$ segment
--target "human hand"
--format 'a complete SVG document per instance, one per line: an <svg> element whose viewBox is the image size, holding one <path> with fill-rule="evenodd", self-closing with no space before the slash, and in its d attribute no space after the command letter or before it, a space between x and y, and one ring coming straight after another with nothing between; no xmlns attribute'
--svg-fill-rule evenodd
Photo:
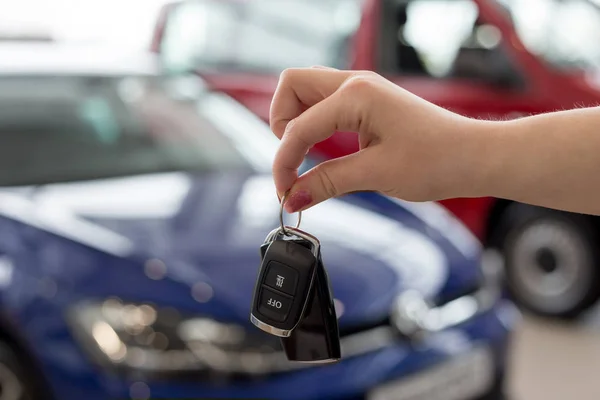
<svg viewBox="0 0 600 400"><path fill-rule="evenodd" d="M282 140L273 165L274 180L279 197L291 188L285 207L288 212L301 211L327 199L356 191L377 191L392 196L413 201L438 200L444 198L478 195L478 178L483 179L484 170L475 157L485 150L485 145L478 141L477 127L486 123L457 115L419 98L373 72L363 71L345 71L319 67L286 70L282 74L271 107L270 123L272 131ZM331 136L336 131L357 132L360 150L353 154L324 162L298 178L298 169L307 153L313 145Z"/></svg>

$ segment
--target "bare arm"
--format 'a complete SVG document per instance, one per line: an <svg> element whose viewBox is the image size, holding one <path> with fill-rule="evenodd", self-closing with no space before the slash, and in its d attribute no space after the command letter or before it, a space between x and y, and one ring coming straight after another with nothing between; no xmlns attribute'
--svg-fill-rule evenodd
<svg viewBox="0 0 600 400"><path fill-rule="evenodd" d="M484 122L474 127L473 140L479 140L482 151L478 154L481 158L475 164L481 166L482 173L477 179L481 195L488 195L562 210L600 215L600 108L587 108L540 115L507 122Z"/></svg>
<svg viewBox="0 0 600 400"><path fill-rule="evenodd" d="M273 166L274 181L279 195L291 189L285 208L290 212L303 210L329 198L355 191L377 191L406 200L424 201L458 197L497 197L563 210L600 215L600 108L579 109L499 122L474 120L449 112L406 91L372 72L310 68L286 71L282 76L271 107L271 129L282 141ZM339 130L357 132L361 151L342 158L326 161L298 178L297 169L311 147Z"/></svg>

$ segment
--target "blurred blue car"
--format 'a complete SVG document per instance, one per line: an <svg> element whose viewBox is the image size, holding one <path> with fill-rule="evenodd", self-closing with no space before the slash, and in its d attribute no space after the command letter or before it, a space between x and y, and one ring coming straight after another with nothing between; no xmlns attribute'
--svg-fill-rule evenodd
<svg viewBox="0 0 600 400"><path fill-rule="evenodd" d="M322 366L288 363L277 339L256 329L249 323L250 304L259 262L259 247L267 233L278 224L279 207L269 170L278 143L265 124L226 95L208 91L197 77L157 75L154 67L121 62L109 56L103 64L98 53L85 55L65 48L29 46L20 58L12 48L10 62L0 53L0 400L49 399L59 400L253 398L301 399L438 400L501 399L509 335L519 316L511 304L500 298L492 264L481 264L480 246L460 224L437 205L408 203L372 193L355 194L328 201L305 212L301 228L321 238L323 258L331 280L340 327L343 357L337 364ZM315 162L309 159L302 169L310 168Z"/></svg>

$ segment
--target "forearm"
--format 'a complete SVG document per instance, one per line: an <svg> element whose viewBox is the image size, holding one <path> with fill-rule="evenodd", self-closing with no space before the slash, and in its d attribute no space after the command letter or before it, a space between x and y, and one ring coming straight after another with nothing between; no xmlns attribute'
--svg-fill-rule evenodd
<svg viewBox="0 0 600 400"><path fill-rule="evenodd" d="M600 108L589 108L541 115L504 122L477 122L473 138L478 154L474 154L474 194L504 198L531 204L569 211L600 215Z"/></svg>

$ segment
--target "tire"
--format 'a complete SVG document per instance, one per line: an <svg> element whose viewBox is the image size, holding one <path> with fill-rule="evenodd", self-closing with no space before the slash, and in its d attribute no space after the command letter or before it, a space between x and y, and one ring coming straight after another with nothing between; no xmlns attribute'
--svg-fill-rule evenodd
<svg viewBox="0 0 600 400"><path fill-rule="evenodd" d="M478 399L479 400L510 400L504 393L501 389L496 389L495 391L482 398Z"/></svg>
<svg viewBox="0 0 600 400"><path fill-rule="evenodd" d="M43 398L34 394L32 387L36 385L29 381L32 375L28 373L26 368L19 362L19 358L11 348L5 344L0 342L0 400L38 400Z"/></svg>
<svg viewBox="0 0 600 400"><path fill-rule="evenodd" d="M505 379L504 372L502 372L497 375L493 386L487 394L475 400L511 400L505 393Z"/></svg>
<svg viewBox="0 0 600 400"><path fill-rule="evenodd" d="M507 290L515 302L525 310L539 316L566 319L576 318L595 303L600 296L600 287L598 235L588 216L558 211L516 203L512 203L504 212L497 227L493 240L502 250L505 260L505 274Z"/></svg>
<svg viewBox="0 0 600 400"><path fill-rule="evenodd" d="M504 391L502 387L495 387L492 392L483 397L478 399L479 400L510 400L508 396L506 396Z"/></svg>

